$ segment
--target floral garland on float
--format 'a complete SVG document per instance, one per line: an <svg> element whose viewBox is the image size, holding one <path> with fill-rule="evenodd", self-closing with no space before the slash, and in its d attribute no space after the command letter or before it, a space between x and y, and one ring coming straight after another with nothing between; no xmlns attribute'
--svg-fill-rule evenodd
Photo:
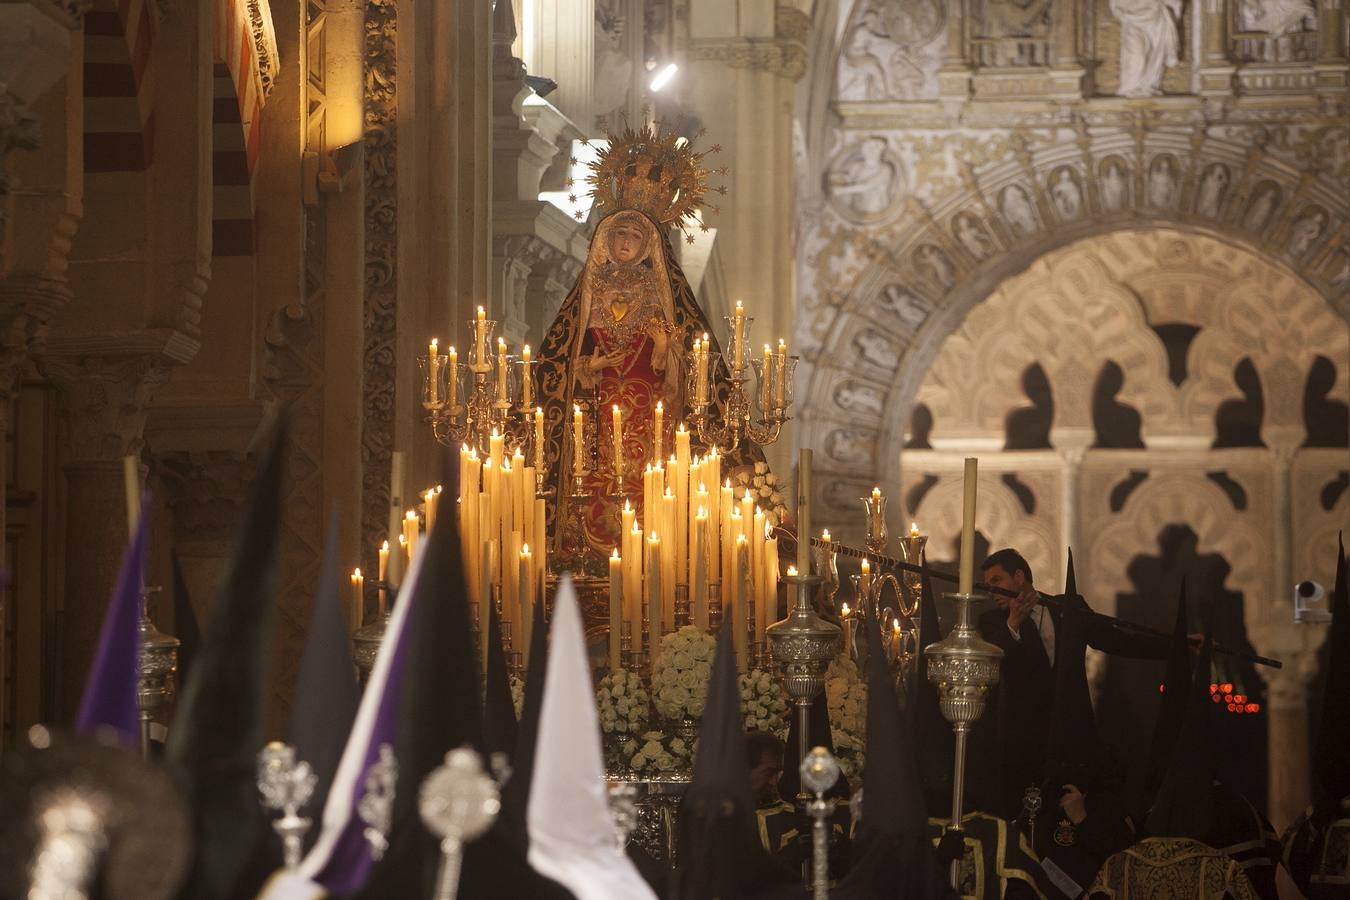
<svg viewBox="0 0 1350 900"><path fill-rule="evenodd" d="M648 778L674 779L689 775L697 742L691 742L684 737L659 731L648 731L633 739L624 742L626 753L626 768L635 775Z"/></svg>
<svg viewBox="0 0 1350 900"><path fill-rule="evenodd" d="M602 678L596 693L598 715L603 737L607 767L612 770L626 768L634 751L629 745L636 744L634 737L646 731L650 716L650 699L639 673L625 669L619 669Z"/></svg>
<svg viewBox="0 0 1350 900"><path fill-rule="evenodd" d="M758 668L739 676L740 706L745 730L769 732L784 739L788 728L788 697L780 681L771 673Z"/></svg>
<svg viewBox="0 0 1350 900"><path fill-rule="evenodd" d="M827 670L825 687L835 755L845 776L854 782L861 777L865 761L867 686L854 660L841 654L831 662Z"/></svg>
<svg viewBox="0 0 1350 900"><path fill-rule="evenodd" d="M715 638L692 625L687 625L661 637L659 653L652 669L651 688L653 704L657 713L673 723L699 719L703 714L708 692L712 661L716 646Z"/></svg>

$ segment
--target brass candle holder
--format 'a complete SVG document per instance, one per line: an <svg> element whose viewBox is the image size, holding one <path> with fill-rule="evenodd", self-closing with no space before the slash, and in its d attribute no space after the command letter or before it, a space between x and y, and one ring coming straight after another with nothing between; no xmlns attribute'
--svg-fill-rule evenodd
<svg viewBox="0 0 1350 900"><path fill-rule="evenodd" d="M952 726L955 738L952 801L952 829L961 831L964 796L964 770L970 727L983 715L987 691L999 681L1002 650L981 638L971 622L971 604L987 596L979 593L947 593L946 597L956 603L957 621L947 637L924 648L928 658L928 678L937 688L941 713ZM952 886L956 887L960 861L953 861L951 872Z"/></svg>
<svg viewBox="0 0 1350 900"><path fill-rule="evenodd" d="M841 632L839 627L821 618L814 609L811 601L812 591L823 581L818 575L786 575L782 580L796 589L796 600L785 619L767 627L766 636L771 644L773 657L780 669L786 690L796 707L799 728L798 743L799 759L806 759L809 749L809 712L814 699L824 691L826 671L830 662L839 652ZM803 793L798 799L807 799Z"/></svg>

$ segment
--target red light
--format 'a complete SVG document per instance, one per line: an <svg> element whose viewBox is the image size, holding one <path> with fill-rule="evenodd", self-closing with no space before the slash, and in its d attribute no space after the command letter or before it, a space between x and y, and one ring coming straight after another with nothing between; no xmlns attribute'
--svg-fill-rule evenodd
<svg viewBox="0 0 1350 900"><path fill-rule="evenodd" d="M1233 689L1232 683L1222 683L1221 688L1222 692L1226 694L1232 693Z"/></svg>
<svg viewBox="0 0 1350 900"><path fill-rule="evenodd" d="M1211 694L1217 693L1219 686L1215 683L1210 683L1209 689Z"/></svg>
<svg viewBox="0 0 1350 900"><path fill-rule="evenodd" d="M1231 703L1227 703L1227 707L1230 712L1236 711L1237 708L1235 704Z"/></svg>
<svg viewBox="0 0 1350 900"><path fill-rule="evenodd" d="M1246 700L1246 695L1241 694L1237 694L1233 696L1235 702L1241 704L1245 704Z"/></svg>
<svg viewBox="0 0 1350 900"><path fill-rule="evenodd" d="M1224 698L1225 702L1231 703L1234 702L1234 695L1225 693Z"/></svg>
<svg viewBox="0 0 1350 900"><path fill-rule="evenodd" d="M1165 693L1165 684L1160 683L1158 687L1159 692L1161 693Z"/></svg>
<svg viewBox="0 0 1350 900"><path fill-rule="evenodd" d="M1215 694L1211 696L1214 703L1223 703L1222 699L1219 695Z"/></svg>
<svg viewBox="0 0 1350 900"><path fill-rule="evenodd" d="M1259 712L1260 706L1256 703L1249 703L1244 707L1248 713L1254 713Z"/></svg>

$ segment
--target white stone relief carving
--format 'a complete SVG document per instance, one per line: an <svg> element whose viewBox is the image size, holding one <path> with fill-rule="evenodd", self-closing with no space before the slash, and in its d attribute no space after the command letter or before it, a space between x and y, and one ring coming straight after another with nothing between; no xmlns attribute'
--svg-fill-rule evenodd
<svg viewBox="0 0 1350 900"><path fill-rule="evenodd" d="M838 158L827 174L826 188L832 202L843 215L860 223L871 223L881 220L892 205L903 184L903 172L899 160L891 152L884 137L869 137Z"/></svg>
<svg viewBox="0 0 1350 900"><path fill-rule="evenodd" d="M618 117L626 106L633 73L633 60L626 51L627 22L624 11L627 5L623 0L595 0L595 22L594 33L595 57L593 97L596 116L607 120L611 128L618 127Z"/></svg>
<svg viewBox="0 0 1350 900"><path fill-rule="evenodd" d="M870 446L872 440L870 435L864 432L848 429L836 429L827 437L826 446L828 455L835 460L846 465L863 466L872 464L873 458Z"/></svg>
<svg viewBox="0 0 1350 900"><path fill-rule="evenodd" d="M976 65L987 67L1021 67L1044 66L1049 64L1048 38L1051 26L1051 0L982 0L977 6L977 33L973 41L972 58Z"/></svg>
<svg viewBox="0 0 1350 900"><path fill-rule="evenodd" d="M1001 211L1015 234L1025 237L1033 234L1039 229L1036 215L1026 191L1019 185L1009 185L1003 189L1000 203Z"/></svg>
<svg viewBox="0 0 1350 900"><path fill-rule="evenodd" d="M914 264L917 270L939 285L945 290L950 290L955 284L956 279L954 266L946 253L939 248L931 244L923 244L914 252Z"/></svg>
<svg viewBox="0 0 1350 900"><path fill-rule="evenodd" d="M1280 199L1280 190L1273 182L1262 182L1255 189L1243 220L1245 227L1252 231L1261 231L1269 221L1274 210Z"/></svg>
<svg viewBox="0 0 1350 900"><path fill-rule="evenodd" d="M1180 45L1179 24L1183 9L1183 0L1110 0L1110 9L1120 24L1120 76L1117 95L1128 97L1142 97L1159 96L1166 69L1178 63Z"/></svg>
<svg viewBox="0 0 1350 900"><path fill-rule="evenodd" d="M1295 256L1301 256L1306 253L1322 234L1325 229L1328 219L1326 211L1317 205L1307 208L1293 224L1288 248L1290 253Z"/></svg>
<svg viewBox="0 0 1350 900"><path fill-rule="evenodd" d="M974 216L968 213L960 213L953 220L953 233L956 238L971 255L978 261L982 261L993 255L995 249L992 241L982 226Z"/></svg>
<svg viewBox="0 0 1350 900"><path fill-rule="evenodd" d="M1278 37L1297 31L1307 30L1315 27L1316 10L1310 0L1240 0L1240 19L1243 30L1264 32L1274 37Z"/></svg>
<svg viewBox="0 0 1350 900"><path fill-rule="evenodd" d="M1104 161L1101 167L1101 198L1103 207L1108 211L1119 211L1127 206L1129 197L1128 170L1123 161L1118 157L1110 157Z"/></svg>
<svg viewBox="0 0 1350 900"><path fill-rule="evenodd" d="M1049 192L1057 211L1063 220L1077 219L1080 215L1082 203L1080 189L1074 171L1068 166L1062 167L1052 174Z"/></svg>
<svg viewBox="0 0 1350 900"><path fill-rule="evenodd" d="M1176 161L1169 155L1163 154L1154 158L1149 168L1148 192L1149 202L1151 206L1162 208L1171 207L1175 190L1178 167Z"/></svg>
<svg viewBox="0 0 1350 900"><path fill-rule="evenodd" d="M880 415L882 410L883 396L881 390L872 386L850 381L844 383L837 387L834 396L836 404L840 409L872 415Z"/></svg>
<svg viewBox="0 0 1350 900"><path fill-rule="evenodd" d="M898 283L893 283L885 286L881 291L877 301L879 307L891 313L907 326L911 333L919 327L927 317L932 307L931 302Z"/></svg>
<svg viewBox="0 0 1350 900"><path fill-rule="evenodd" d="M892 341L883 335L874 331L862 331L854 337L853 342L865 361L888 370L893 370L898 366L900 355L899 350Z"/></svg>
<svg viewBox="0 0 1350 900"><path fill-rule="evenodd" d="M836 97L842 101L912 100L936 98L938 89L936 74L941 62L941 38L946 19L945 4L936 0L900 3L871 0L865 2L843 41L836 74Z"/></svg>
<svg viewBox="0 0 1350 900"><path fill-rule="evenodd" d="M1220 163L1208 165L1202 174L1196 208L1197 214L1216 219L1230 180L1228 167Z"/></svg>

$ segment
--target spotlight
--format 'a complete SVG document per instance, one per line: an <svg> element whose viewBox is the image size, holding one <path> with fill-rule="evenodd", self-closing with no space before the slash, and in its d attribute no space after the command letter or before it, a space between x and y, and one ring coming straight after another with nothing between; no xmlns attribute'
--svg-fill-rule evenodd
<svg viewBox="0 0 1350 900"><path fill-rule="evenodd" d="M657 73L649 84L649 88L653 93L661 91L667 85L668 85L678 71L678 66L671 62Z"/></svg>

